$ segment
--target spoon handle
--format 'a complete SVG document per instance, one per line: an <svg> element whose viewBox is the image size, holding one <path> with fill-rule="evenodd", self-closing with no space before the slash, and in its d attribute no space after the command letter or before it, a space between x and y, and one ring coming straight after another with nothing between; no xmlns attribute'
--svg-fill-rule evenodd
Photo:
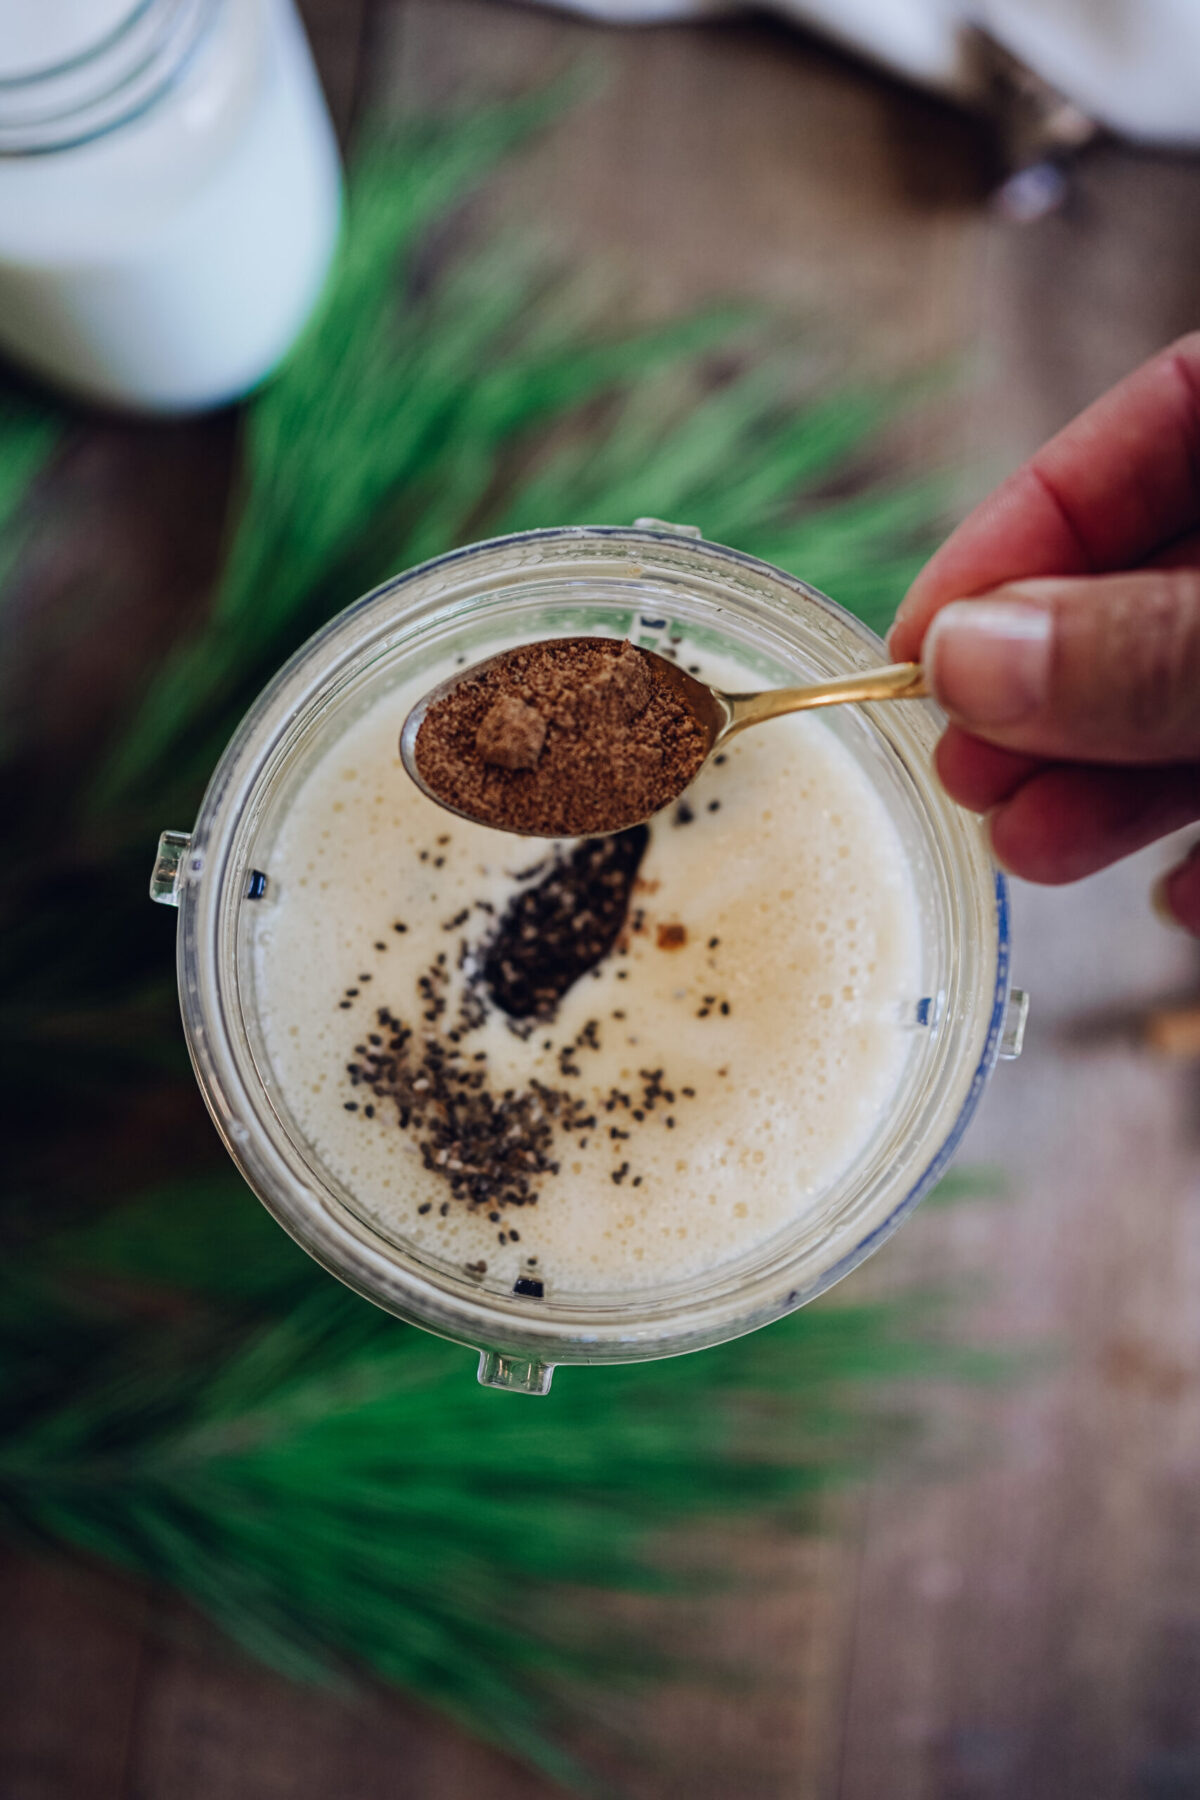
<svg viewBox="0 0 1200 1800"><path fill-rule="evenodd" d="M726 697L731 710L727 733L793 712L845 703L928 697L930 691L922 667L916 663L908 662L859 672L808 686Z"/></svg>

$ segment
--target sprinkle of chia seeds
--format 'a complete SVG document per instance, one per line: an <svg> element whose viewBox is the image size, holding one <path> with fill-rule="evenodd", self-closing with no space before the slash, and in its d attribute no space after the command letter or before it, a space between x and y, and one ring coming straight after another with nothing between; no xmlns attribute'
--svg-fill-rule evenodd
<svg viewBox="0 0 1200 1800"><path fill-rule="evenodd" d="M487 1081L486 1051L464 1063L462 1052L434 1031L418 1034L382 1007L378 1016L388 1035L386 1046L382 1033L371 1033L356 1071L377 1098L393 1102L401 1129L413 1131L425 1168L449 1183L452 1198L486 1211L491 1222L499 1224L504 1208L535 1203L538 1179L559 1172L552 1154L557 1128L575 1132L590 1115L585 1102L567 1092L534 1080L520 1093L508 1088L498 1095ZM442 992L450 977L438 964L418 980L418 991L435 1002L424 1010L427 1017L446 1007ZM487 1016L478 995L467 987L455 1035L477 1028Z"/></svg>
<svg viewBox="0 0 1200 1800"><path fill-rule="evenodd" d="M632 888L650 837L646 827L638 826L610 837L584 840L568 854L537 866L529 873L541 877L515 896L505 909L483 954L482 979L494 1002L512 1018L550 1019L567 991L611 952L626 922Z"/></svg>
<svg viewBox="0 0 1200 1800"><path fill-rule="evenodd" d="M720 809L720 800L714 799L708 803L707 809L710 813L714 813Z"/></svg>
<svg viewBox="0 0 1200 1800"><path fill-rule="evenodd" d="M714 759L714 766L723 766L728 760L726 753L719 753Z"/></svg>
<svg viewBox="0 0 1200 1800"><path fill-rule="evenodd" d="M443 928L459 934L455 956L441 950L414 983L418 1005L407 1021L383 1005L372 1008L377 1025L354 1050L356 1061L345 1066L349 1085L370 1095L364 1117L393 1117L446 1195L421 1201L418 1212L447 1218L456 1205L496 1226L501 1245L521 1241L510 1222L516 1209L537 1206L545 1182L561 1173L557 1154L572 1141L585 1151L598 1126L597 1111L630 1113L629 1129L611 1123L608 1141L621 1145L660 1103L674 1101L661 1069L643 1069L633 1093L613 1087L602 1101L580 1091L586 1052L603 1049L601 1017L588 1018L569 1041L534 1039L558 1064L554 1084L534 1078L514 1088L496 1086L487 1051L459 1047L498 1011L507 1027L523 1040L552 1021L567 990L611 954L628 955L627 933L646 933L645 908L630 909L631 896L650 833L642 826L610 838L588 840L520 872L523 886L500 913L487 901L459 907ZM617 1186L627 1181L631 1165L625 1160L609 1173ZM472 941L469 922L479 909L484 939ZM473 1276L487 1272L484 1262L464 1265ZM360 995L358 987L345 990L345 1005ZM407 933L407 923L396 919L391 929ZM345 1102L348 1111L359 1111L358 1098ZM628 979L628 969L617 967L616 978Z"/></svg>
<svg viewBox="0 0 1200 1800"><path fill-rule="evenodd" d="M720 1013L724 1016L728 1016L731 1010L729 1001L722 1000L720 1004Z"/></svg>

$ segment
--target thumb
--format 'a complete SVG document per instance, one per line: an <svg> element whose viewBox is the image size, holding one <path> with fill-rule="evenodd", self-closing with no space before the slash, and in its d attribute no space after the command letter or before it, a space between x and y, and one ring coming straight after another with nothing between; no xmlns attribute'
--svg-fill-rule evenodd
<svg viewBox="0 0 1200 1800"><path fill-rule="evenodd" d="M950 716L968 732L1014 750L1049 758L1114 763L1158 763L1200 757L1200 570L1150 569L1128 574L1015 582L974 599L952 602L937 613L924 638L923 660L933 692Z"/></svg>
<svg viewBox="0 0 1200 1800"><path fill-rule="evenodd" d="M1200 936L1200 845L1193 845L1184 860L1160 879L1154 892L1153 899L1156 910L1195 935Z"/></svg>

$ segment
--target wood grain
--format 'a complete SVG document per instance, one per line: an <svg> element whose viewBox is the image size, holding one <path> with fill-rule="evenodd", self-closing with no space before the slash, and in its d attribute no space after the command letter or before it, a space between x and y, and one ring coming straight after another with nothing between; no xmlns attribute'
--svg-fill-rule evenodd
<svg viewBox="0 0 1200 1800"><path fill-rule="evenodd" d="M360 105L368 44L367 39L370 11L368 0L297 0L298 9L306 29L335 125L343 142L349 138Z"/></svg>
<svg viewBox="0 0 1200 1800"><path fill-rule="evenodd" d="M497 214L594 281L612 281L627 316L656 316L714 299L745 298L777 310L788 323L826 327L832 300L864 364L891 368L923 363L962 343L962 311L969 301L981 194L989 155L989 137L956 111L864 74L859 66L784 29L721 26L607 31L487 0L405 0L381 15L375 71L392 106L405 110L518 90L567 69L590 74L594 91L495 187Z"/></svg>
<svg viewBox="0 0 1200 1800"><path fill-rule="evenodd" d="M0 1630L0 1791L7 1800L118 1800L124 1793L134 1730L138 1684L147 1647L143 1604L137 1595L117 1593L109 1583L97 1583L94 1589L76 1572L7 1553L0 1561L0 1592L3 1596L3 1626Z"/></svg>
<svg viewBox="0 0 1200 1800"><path fill-rule="evenodd" d="M305 1800L425 1800L432 1795L486 1795L489 1800L551 1800L562 1791L457 1731L452 1725L392 1695L341 1699L315 1691L302 1691L236 1657L227 1646L210 1642L178 1608L179 1642L165 1641L160 1631L143 1681L123 1800Z"/></svg>

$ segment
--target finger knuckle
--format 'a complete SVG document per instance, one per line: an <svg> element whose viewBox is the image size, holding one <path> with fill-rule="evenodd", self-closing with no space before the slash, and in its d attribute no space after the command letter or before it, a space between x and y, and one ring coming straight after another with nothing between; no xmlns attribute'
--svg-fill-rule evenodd
<svg viewBox="0 0 1200 1800"><path fill-rule="evenodd" d="M1064 608L1056 621L1054 685L1063 708L1083 728L1112 730L1170 753L1173 743L1192 744L1200 721L1200 570L1146 571L1134 581L1115 579L1102 581L1093 606Z"/></svg>

